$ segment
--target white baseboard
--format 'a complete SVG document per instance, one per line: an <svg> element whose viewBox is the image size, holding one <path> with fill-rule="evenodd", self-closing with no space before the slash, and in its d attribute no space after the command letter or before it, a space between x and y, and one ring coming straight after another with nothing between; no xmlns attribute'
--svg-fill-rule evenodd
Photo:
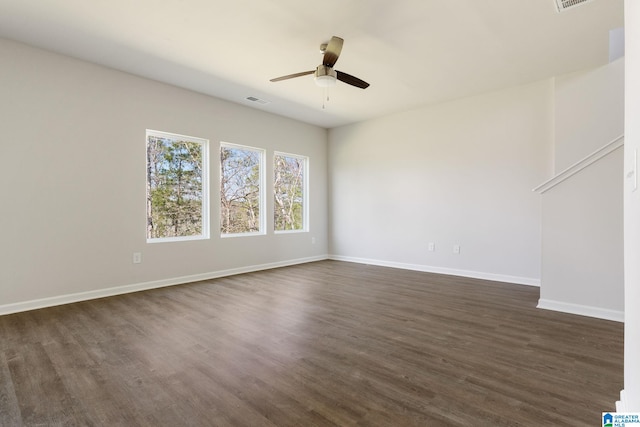
<svg viewBox="0 0 640 427"><path fill-rule="evenodd" d="M626 413L627 411L626 399L624 390L623 389L620 393L620 400L616 402L616 412L621 413Z"/></svg>
<svg viewBox="0 0 640 427"><path fill-rule="evenodd" d="M10 304L0 305L0 315L4 315L72 303L141 291L183 284L193 282L258 271L317 261L325 260L329 258L327 254L322 256L310 257L270 263L236 268L205 273L140 283L85 292L76 293L40 299Z"/></svg>
<svg viewBox="0 0 640 427"><path fill-rule="evenodd" d="M590 306L568 303L545 299L539 299L537 307L543 309L591 317L620 322L624 322L624 312L622 311L613 310Z"/></svg>
<svg viewBox="0 0 640 427"><path fill-rule="evenodd" d="M540 279L505 275L473 271L446 268L415 264L402 263L379 260L334 255L330 255L328 259L350 262L388 267L425 272L456 276L466 277L494 281L540 287Z"/></svg>

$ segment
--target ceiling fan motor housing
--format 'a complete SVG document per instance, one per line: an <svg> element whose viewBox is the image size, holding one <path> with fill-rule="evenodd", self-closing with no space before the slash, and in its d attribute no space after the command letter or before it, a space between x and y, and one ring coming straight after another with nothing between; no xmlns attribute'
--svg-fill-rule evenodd
<svg viewBox="0 0 640 427"><path fill-rule="evenodd" d="M321 50L323 54L323 60L321 65L317 66L316 70L305 71L287 75L271 79L272 82L276 82L309 75L314 74L316 85L322 87L329 87L335 85L338 80L352 86L363 89L369 87L368 83L356 77L344 72L333 70L342 50L344 40L334 35L328 43L321 45Z"/></svg>
<svg viewBox="0 0 640 427"><path fill-rule="evenodd" d="M331 67L324 65L319 65L316 70L315 75L315 81L318 86L325 87L332 86L336 84L337 74L335 70Z"/></svg>

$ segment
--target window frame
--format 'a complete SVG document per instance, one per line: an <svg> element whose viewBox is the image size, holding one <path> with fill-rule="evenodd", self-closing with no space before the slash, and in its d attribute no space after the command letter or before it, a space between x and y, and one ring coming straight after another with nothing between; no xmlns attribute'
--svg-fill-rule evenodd
<svg viewBox="0 0 640 427"><path fill-rule="evenodd" d="M266 182L266 149L247 145L221 141L218 153L221 154L223 148L229 148L241 150L257 152L259 155L259 205L260 215L258 223L259 225L259 230L255 231L235 233L223 233L221 229L223 211L221 199L222 199L222 176L223 170L221 160L219 155L219 167L220 183L219 181L220 196L218 201L219 205L219 211L218 226L220 237L224 239L229 238L267 235L266 212L266 198L265 194Z"/></svg>
<svg viewBox="0 0 640 427"><path fill-rule="evenodd" d="M210 219L209 162L209 149L210 142L208 139L169 132L147 129L145 136L145 153L148 152L149 137L165 138L175 140L182 140L199 144L201 147L202 162L201 167L201 233L197 235L164 237L158 237L154 238L146 235L146 243L157 243L178 242L204 240L210 239ZM148 188L148 174L149 160L148 155L145 155L145 187ZM145 218L148 225L149 214L148 206L145 209ZM146 198L148 203L149 194L145 188Z"/></svg>
<svg viewBox="0 0 640 427"><path fill-rule="evenodd" d="M274 224L273 224L274 234L280 234L303 233L310 231L310 212L309 207L310 203L309 190L309 178L310 160L309 156L279 151L274 151L273 156L273 196L275 200L275 191L276 157L278 156L294 158L303 160L303 182L302 189L303 193L302 208L303 209L302 218L303 223L302 228L293 230L277 230L275 222L276 206L274 199L273 212L272 210Z"/></svg>

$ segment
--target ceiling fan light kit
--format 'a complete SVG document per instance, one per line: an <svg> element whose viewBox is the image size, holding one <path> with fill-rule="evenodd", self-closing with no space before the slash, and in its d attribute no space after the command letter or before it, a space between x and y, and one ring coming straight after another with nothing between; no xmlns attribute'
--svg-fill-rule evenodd
<svg viewBox="0 0 640 427"><path fill-rule="evenodd" d="M323 63L317 67L315 71L305 71L276 78L269 80L272 82L277 82L303 76L314 74L316 85L323 87L329 87L335 85L337 80L341 81L355 87L366 89L370 84L356 77L343 72L338 71L333 68L338 59L341 52L344 41L341 37L333 36L329 42L325 44L321 44L320 49L323 55Z"/></svg>
<svg viewBox="0 0 640 427"><path fill-rule="evenodd" d="M315 82L317 86L323 87L327 87L334 86L337 80L337 72L330 67L323 65L319 65L316 70L315 75Z"/></svg>

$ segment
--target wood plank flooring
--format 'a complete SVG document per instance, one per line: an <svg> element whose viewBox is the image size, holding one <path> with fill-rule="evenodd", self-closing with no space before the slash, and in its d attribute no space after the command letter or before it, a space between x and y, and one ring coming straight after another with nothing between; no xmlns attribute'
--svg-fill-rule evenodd
<svg viewBox="0 0 640 427"><path fill-rule="evenodd" d="M623 324L536 309L538 288L332 261L323 261L0 317L0 426L600 426L600 412L613 410L623 384Z"/></svg>

